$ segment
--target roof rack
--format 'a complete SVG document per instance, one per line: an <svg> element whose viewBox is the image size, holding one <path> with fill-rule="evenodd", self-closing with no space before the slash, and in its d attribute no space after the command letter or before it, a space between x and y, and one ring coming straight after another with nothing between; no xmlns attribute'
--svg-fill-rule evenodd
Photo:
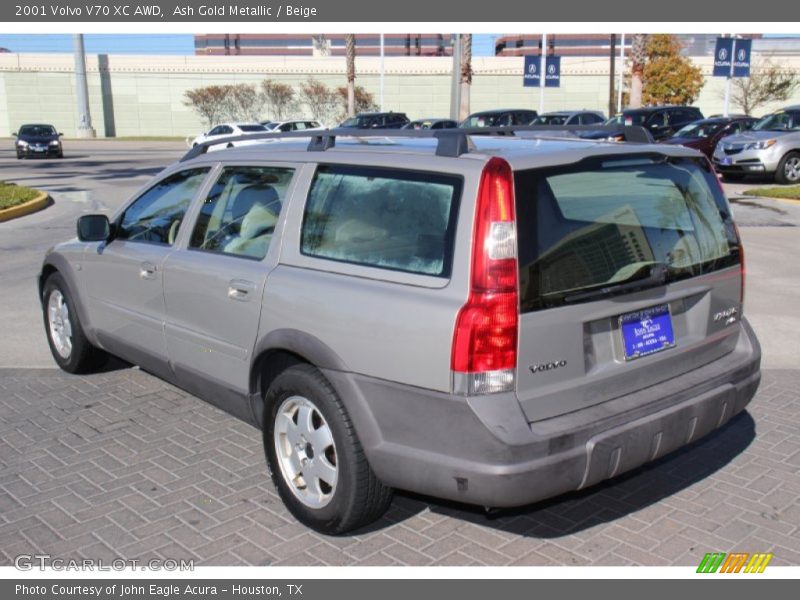
<svg viewBox="0 0 800 600"><path fill-rule="evenodd" d="M193 147L179 161L184 162L206 153L211 146L242 141L273 140L299 138L306 139L311 138L308 147L308 151L325 151L334 147L337 137L360 138L435 138L437 142L436 155L456 158L475 149L470 136L516 136L520 133L530 133L534 135L522 137L547 138L558 138L571 137L582 139L579 132L589 132L598 134L607 133L609 137L622 137L625 142L650 144L654 142L650 133L640 126L614 125L529 125L517 126L442 129L438 130L370 129L338 128L331 129L287 132L268 132L227 137L212 141L204 142Z"/></svg>

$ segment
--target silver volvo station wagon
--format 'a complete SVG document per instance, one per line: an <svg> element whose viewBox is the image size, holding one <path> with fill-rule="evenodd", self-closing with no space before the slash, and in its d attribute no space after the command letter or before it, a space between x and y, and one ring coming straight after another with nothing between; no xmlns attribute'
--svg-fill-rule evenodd
<svg viewBox="0 0 800 600"><path fill-rule="evenodd" d="M208 153L202 144L160 174L111 218L89 214L78 219L78 238L55 246L44 258L39 284L48 342L57 365L71 373L88 373L115 355L262 429L268 469L283 501L299 521L323 533L340 534L362 527L384 514L395 488L487 507L519 506L598 483L670 453L722 426L749 404L760 382L760 346L743 314L744 253L730 208L709 162L698 152L677 146L591 141L559 132L520 128L408 132L326 131L282 141Z"/></svg>

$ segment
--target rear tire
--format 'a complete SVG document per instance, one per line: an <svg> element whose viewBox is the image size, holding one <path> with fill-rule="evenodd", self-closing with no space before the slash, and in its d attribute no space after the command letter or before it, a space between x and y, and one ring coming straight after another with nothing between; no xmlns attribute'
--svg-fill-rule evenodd
<svg viewBox="0 0 800 600"><path fill-rule="evenodd" d="M777 182L781 184L796 184L800 182L800 152L793 151L786 154L781 160L778 166L775 177Z"/></svg>
<svg viewBox="0 0 800 600"><path fill-rule="evenodd" d="M287 369L275 378L265 396L266 410L264 429L264 446L271 477L285 505L300 522L319 532L331 535L343 534L369 524L381 517L391 503L392 490L381 483L370 467L347 411L332 386L319 370L309 364L298 364Z"/></svg>
<svg viewBox="0 0 800 600"><path fill-rule="evenodd" d="M48 344L54 359L61 369L72 374L93 372L103 366L108 358L108 354L92 345L85 336L74 302L62 276L58 273L52 273L46 281L43 292L43 315Z"/></svg>

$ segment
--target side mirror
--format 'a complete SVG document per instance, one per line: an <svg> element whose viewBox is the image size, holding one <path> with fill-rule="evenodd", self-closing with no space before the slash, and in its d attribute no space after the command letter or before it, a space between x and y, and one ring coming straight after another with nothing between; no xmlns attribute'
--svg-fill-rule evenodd
<svg viewBox="0 0 800 600"><path fill-rule="evenodd" d="M77 236L80 241L89 242L99 242L108 241L111 236L111 225L106 215L100 214L91 214L79 217L77 224Z"/></svg>
<svg viewBox="0 0 800 600"><path fill-rule="evenodd" d="M60 131L57 135L60 137L62 137L64 134L61 132Z"/></svg>
<svg viewBox="0 0 800 600"><path fill-rule="evenodd" d="M18 132L14 132L11 134L15 137L18 137Z"/></svg>

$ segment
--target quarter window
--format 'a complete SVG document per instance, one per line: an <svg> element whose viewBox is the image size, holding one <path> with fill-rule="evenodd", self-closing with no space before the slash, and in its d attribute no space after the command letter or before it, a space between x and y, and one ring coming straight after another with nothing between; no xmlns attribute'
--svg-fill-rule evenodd
<svg viewBox="0 0 800 600"><path fill-rule="evenodd" d="M357 168L340 166L321 166L316 173L306 206L301 237L301 252L306 255L355 264L440 277L449 277L457 205L461 190L460 177L418 172L408 172L390 169Z"/></svg>
<svg viewBox="0 0 800 600"><path fill-rule="evenodd" d="M204 180L210 168L206 167L182 171L169 176L152 187L131 204L123 214L118 224L115 239L173 245L188 206Z"/></svg>
<svg viewBox="0 0 800 600"><path fill-rule="evenodd" d="M273 167L226 167L210 191L202 206L189 243L191 249L263 259L267 253L287 190L293 174L293 169Z"/></svg>

